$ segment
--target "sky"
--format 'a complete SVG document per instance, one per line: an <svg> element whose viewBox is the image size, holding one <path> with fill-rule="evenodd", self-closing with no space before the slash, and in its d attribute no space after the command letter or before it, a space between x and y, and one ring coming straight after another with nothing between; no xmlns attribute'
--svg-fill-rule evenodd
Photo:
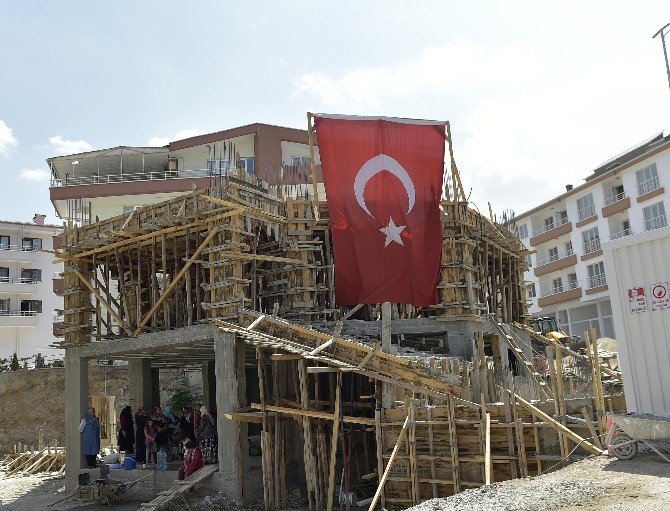
<svg viewBox="0 0 670 511"><path fill-rule="evenodd" d="M0 1L0 176L0 219L29 221L37 211L48 215L49 221L57 222L49 197L47 157L121 145L162 145L172 140L256 122L306 129L306 111L450 120L452 127L455 155L466 191L480 211L514 210L518 214L561 193L567 184L578 185L598 164L663 130L669 130L670 96L660 40L651 36L670 20L669 1L409 1L340 1L302 0L231 2L219 1Z"/></svg>

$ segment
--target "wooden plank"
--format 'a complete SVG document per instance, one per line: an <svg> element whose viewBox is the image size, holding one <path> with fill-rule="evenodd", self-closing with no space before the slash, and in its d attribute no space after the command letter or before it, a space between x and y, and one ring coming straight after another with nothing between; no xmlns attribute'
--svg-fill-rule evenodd
<svg viewBox="0 0 670 511"><path fill-rule="evenodd" d="M492 481L491 476L492 463L491 462L491 422L490 413L486 413L485 418L485 464L485 484L490 485Z"/></svg>
<svg viewBox="0 0 670 511"><path fill-rule="evenodd" d="M407 416L404 422L395 445L383 474L380 479L379 484L368 510L369 511L373 511L382 492L385 484L398 452L401 443L406 432L409 421L409 416Z"/></svg>
<svg viewBox="0 0 670 511"><path fill-rule="evenodd" d="M328 478L327 499L326 511L332 511L333 507L333 501L335 489L335 474L337 449L339 434L341 411L341 391L342 375L338 373L335 392L334 417L331 444L329 468Z"/></svg>

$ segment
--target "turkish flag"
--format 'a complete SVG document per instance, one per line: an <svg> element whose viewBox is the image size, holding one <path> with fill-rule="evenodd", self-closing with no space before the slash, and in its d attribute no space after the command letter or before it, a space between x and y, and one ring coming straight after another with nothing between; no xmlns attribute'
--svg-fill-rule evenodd
<svg viewBox="0 0 670 511"><path fill-rule="evenodd" d="M331 225L335 263L335 292L337 305L389 302L428 306L438 303L437 285L440 277L442 237L439 207L442 189L445 143L445 123L388 118L353 117L318 114L314 117Z"/></svg>

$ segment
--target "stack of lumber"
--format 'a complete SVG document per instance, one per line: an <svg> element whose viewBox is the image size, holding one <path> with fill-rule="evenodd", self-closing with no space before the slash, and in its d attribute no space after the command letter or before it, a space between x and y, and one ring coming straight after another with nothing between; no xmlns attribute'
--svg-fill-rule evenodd
<svg viewBox="0 0 670 511"><path fill-rule="evenodd" d="M162 506L181 496L192 488L198 483L210 476L218 470L218 465L209 465L205 466L182 481L175 481L170 488L160 493L156 498L149 502L142 504L140 511L153 511L158 510Z"/></svg>
<svg viewBox="0 0 670 511"><path fill-rule="evenodd" d="M41 472L56 472L63 473L65 465L65 449L61 447L46 447L40 450L29 450L24 452L8 454L0 464L0 470L4 473L4 477L29 475Z"/></svg>

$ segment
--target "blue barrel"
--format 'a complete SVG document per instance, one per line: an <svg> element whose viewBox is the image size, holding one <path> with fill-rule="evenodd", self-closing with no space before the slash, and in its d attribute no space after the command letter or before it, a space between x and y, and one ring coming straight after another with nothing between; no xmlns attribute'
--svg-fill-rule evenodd
<svg viewBox="0 0 670 511"><path fill-rule="evenodd" d="M135 456L133 455L126 454L124 460L123 464L125 470L132 470L136 468L136 463Z"/></svg>

